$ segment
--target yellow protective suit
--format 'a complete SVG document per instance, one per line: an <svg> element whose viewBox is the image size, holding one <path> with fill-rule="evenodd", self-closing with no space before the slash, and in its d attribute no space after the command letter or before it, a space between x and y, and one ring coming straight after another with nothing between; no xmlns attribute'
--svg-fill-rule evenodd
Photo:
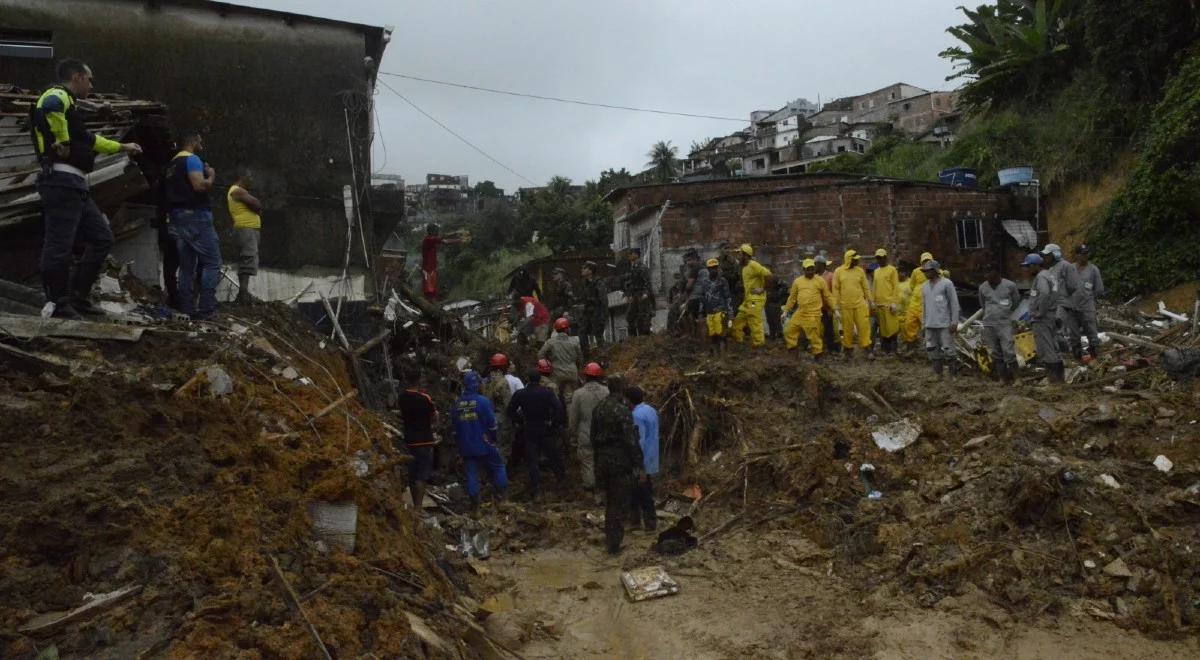
<svg viewBox="0 0 1200 660"><path fill-rule="evenodd" d="M861 267L851 266L852 259L856 253L852 250L847 250L843 264L834 273L832 295L834 309L839 310L841 314L842 333L842 344L845 349L853 349L856 331L858 338L858 345L862 348L869 348L872 343L870 328L870 306L871 296L865 272Z"/></svg>
<svg viewBox="0 0 1200 660"><path fill-rule="evenodd" d="M922 338L923 322L923 303L922 288L928 279L923 271L919 267L914 269L908 280L911 292L905 312L904 321L902 329L901 340L906 343L913 343Z"/></svg>
<svg viewBox="0 0 1200 660"><path fill-rule="evenodd" d="M795 279L790 289L789 297L783 308L785 312L795 311L789 319L784 329L783 335L788 349L796 349L801 333L809 340L811 355L818 356L824 352L822 318L822 309L831 305L831 298L823 277L813 275L812 277L802 276Z"/></svg>
<svg viewBox="0 0 1200 660"><path fill-rule="evenodd" d="M900 329L900 291L899 274L896 268L890 264L876 269L874 276L874 301L879 327L880 338L888 339L896 335Z"/></svg>
<svg viewBox="0 0 1200 660"><path fill-rule="evenodd" d="M706 325L709 338L724 336L726 327L725 323L726 319L726 313L722 311L706 315Z"/></svg>
<svg viewBox="0 0 1200 660"><path fill-rule="evenodd" d="M765 287L771 272L755 260L751 259L742 269L744 298L731 325L730 336L735 342L741 343L747 327L750 333L752 346L761 346L765 343L764 320L764 313L766 298Z"/></svg>

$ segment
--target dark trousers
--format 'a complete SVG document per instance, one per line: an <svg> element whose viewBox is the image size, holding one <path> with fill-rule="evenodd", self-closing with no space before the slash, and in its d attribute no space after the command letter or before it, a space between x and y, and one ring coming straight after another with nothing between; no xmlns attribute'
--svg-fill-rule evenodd
<svg viewBox="0 0 1200 660"><path fill-rule="evenodd" d="M158 243L162 260L164 290L166 297L164 302L169 308L179 309L179 299L177 281L179 266L179 255L177 242L168 224L164 222L158 228Z"/></svg>
<svg viewBox="0 0 1200 660"><path fill-rule="evenodd" d="M580 338L582 353L586 356L588 355L589 345L594 341L594 346L602 346L604 342L604 334L606 329L607 319L603 314L591 315L585 315L579 325L578 334Z"/></svg>
<svg viewBox="0 0 1200 660"><path fill-rule="evenodd" d="M524 449L530 486L531 495L535 496L540 493L541 479L540 461L542 456L545 456L558 484L565 483L565 467L560 447L559 435L550 430L546 432L528 432L524 434Z"/></svg>
<svg viewBox="0 0 1200 660"><path fill-rule="evenodd" d="M619 461L608 460L598 451L596 459L596 480L605 495L605 530L607 550L612 553L619 551L632 503L634 481L632 468Z"/></svg>
<svg viewBox="0 0 1200 660"><path fill-rule="evenodd" d="M220 279L221 253L211 211L203 210L176 210L171 212L171 222L177 241L180 264L177 286L181 312L196 315L201 318L210 316L217 311L216 288ZM198 303L194 302L193 285L199 270L200 287Z"/></svg>
<svg viewBox="0 0 1200 660"><path fill-rule="evenodd" d="M654 498L653 485L653 476L647 475L644 481L636 481L632 495L632 521L636 524L644 524L647 529L655 529L657 522L657 516Z"/></svg>
<svg viewBox="0 0 1200 660"><path fill-rule="evenodd" d="M630 293L627 311L627 323L629 336L645 336L651 334L651 322L654 314L655 304L654 298L645 293Z"/></svg>
<svg viewBox="0 0 1200 660"><path fill-rule="evenodd" d="M59 303L73 295L87 298L100 273L114 241L114 237L107 221L92 199L86 183L81 177L61 172L52 172L39 178L37 189L43 203L44 233L40 269L47 301ZM77 239L85 245L72 279L70 274L73 246Z"/></svg>
<svg viewBox="0 0 1200 660"><path fill-rule="evenodd" d="M832 352L840 352L841 348L841 343L840 338L835 334L832 314L827 311L822 311L822 325L824 338L825 350Z"/></svg>
<svg viewBox="0 0 1200 660"><path fill-rule="evenodd" d="M766 308L766 320L770 337L775 341L781 341L783 336L782 308L777 305L768 305Z"/></svg>

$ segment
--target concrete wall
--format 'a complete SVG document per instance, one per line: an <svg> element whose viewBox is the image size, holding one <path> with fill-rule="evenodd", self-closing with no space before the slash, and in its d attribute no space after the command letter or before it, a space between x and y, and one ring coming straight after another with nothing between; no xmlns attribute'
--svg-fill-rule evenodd
<svg viewBox="0 0 1200 660"><path fill-rule="evenodd" d="M866 254L884 246L898 259L915 263L920 253L929 250L950 269L958 284L978 284L988 263L998 263L1013 275L1023 253L1004 232L1000 220L1010 218L1033 220L1033 201L1001 191L969 190L923 182L850 180L840 175L805 175L705 182L683 186L659 186L630 189L616 202L614 241L619 250L628 237L651 231L660 233L661 250L654 284L660 292L682 260L682 253L689 247L700 248L704 257L714 256L723 243L733 248L746 241L753 245L761 261L790 276L798 273L798 258L824 252L838 259L848 247ZM960 250L956 230L959 220L980 220L984 240L982 248ZM648 204L662 204L667 198L672 202L659 220L656 213L644 210Z"/></svg>
<svg viewBox="0 0 1200 660"><path fill-rule="evenodd" d="M0 67L0 80L31 88L44 88L53 78L54 61L67 56L85 59L96 73L96 89L166 102L175 127L199 130L205 137L206 157L218 172L214 204L226 254L233 254L230 225L223 197L238 165L248 165L257 171L260 185L255 192L265 203L261 255L263 266L289 269L305 265L340 266L346 246L342 188L352 181L344 98L348 98L358 172L370 172L369 143L371 134L370 93L374 82L364 67L364 57L381 49L382 29L293 17L212 3L181 1L154 3L125 0L0 0L4 28L53 31L55 60L5 59ZM361 247L354 246L355 261L362 262ZM366 229L374 245L374 226Z"/></svg>

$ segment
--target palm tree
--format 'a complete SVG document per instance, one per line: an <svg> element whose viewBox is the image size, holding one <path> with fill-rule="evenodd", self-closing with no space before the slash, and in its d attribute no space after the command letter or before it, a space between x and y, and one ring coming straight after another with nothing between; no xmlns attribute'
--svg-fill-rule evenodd
<svg viewBox="0 0 1200 660"><path fill-rule="evenodd" d="M659 182L666 183L674 179L677 175L676 166L676 159L678 148L672 145L670 141L659 141L653 145L647 156L651 160L646 166L652 168L654 179Z"/></svg>

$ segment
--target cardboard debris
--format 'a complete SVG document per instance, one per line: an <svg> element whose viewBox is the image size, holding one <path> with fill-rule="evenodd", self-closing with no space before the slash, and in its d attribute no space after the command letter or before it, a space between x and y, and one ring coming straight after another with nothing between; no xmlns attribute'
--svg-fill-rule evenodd
<svg viewBox="0 0 1200 660"><path fill-rule="evenodd" d="M915 442L921 433L921 426L906 418L899 421L882 426L872 432L872 438L877 446L889 452L894 452L909 446Z"/></svg>
<svg viewBox="0 0 1200 660"><path fill-rule="evenodd" d="M635 569L622 573L621 580L628 596L633 602L637 602L677 594L680 589L678 583L670 577L662 566L652 566Z"/></svg>

